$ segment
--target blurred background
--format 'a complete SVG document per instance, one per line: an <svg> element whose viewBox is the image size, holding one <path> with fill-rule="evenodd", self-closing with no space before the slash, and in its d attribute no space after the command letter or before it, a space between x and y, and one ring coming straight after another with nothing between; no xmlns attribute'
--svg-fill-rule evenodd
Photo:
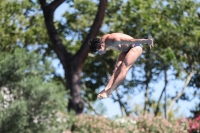
<svg viewBox="0 0 200 133"><path fill-rule="evenodd" d="M66 129L74 129L73 124L68 124L77 116L84 115L89 116L91 115L111 119L115 119L124 117L137 117L149 115L155 117L161 117L167 120L172 120L182 118L197 118L200 114L200 0L149 0L144 2L139 0L91 0L8 0L0 2L0 84L0 132L61 132ZM119 51L108 51L104 56L90 54L87 45L88 40L94 37L100 37L107 33L119 32L127 34L135 38L153 38L155 46L151 51L147 45L143 45L143 53L134 65L129 71L125 80L113 93L109 98L101 100L97 100L97 94L105 87L114 68Z"/></svg>

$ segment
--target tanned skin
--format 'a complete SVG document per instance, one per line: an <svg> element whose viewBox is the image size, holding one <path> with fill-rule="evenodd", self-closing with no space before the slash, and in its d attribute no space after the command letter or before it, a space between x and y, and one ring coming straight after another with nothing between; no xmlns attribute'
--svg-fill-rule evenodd
<svg viewBox="0 0 200 133"><path fill-rule="evenodd" d="M133 45L138 43L143 44L147 44L151 47L150 48L154 47L153 40L151 39L135 39L132 37L128 35L121 33L111 33L113 34L108 34L104 35L101 39L103 42L101 45L101 47L98 51L99 53L104 54L106 53L106 49L111 49L121 51L121 52L118 57L113 73L111 76L109 81L104 89L98 94L97 98L107 98L124 80L126 76L128 71L134 64L138 58L142 53L142 47ZM129 47L134 46L136 47L131 48Z"/></svg>

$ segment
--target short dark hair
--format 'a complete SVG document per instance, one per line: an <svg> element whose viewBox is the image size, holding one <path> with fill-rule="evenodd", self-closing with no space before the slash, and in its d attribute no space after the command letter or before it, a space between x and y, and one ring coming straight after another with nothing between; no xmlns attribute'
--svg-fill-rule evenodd
<svg viewBox="0 0 200 133"><path fill-rule="evenodd" d="M98 51L101 47L101 44L104 42L99 38L93 38L91 39L90 39L88 43L90 51L94 53L94 52Z"/></svg>

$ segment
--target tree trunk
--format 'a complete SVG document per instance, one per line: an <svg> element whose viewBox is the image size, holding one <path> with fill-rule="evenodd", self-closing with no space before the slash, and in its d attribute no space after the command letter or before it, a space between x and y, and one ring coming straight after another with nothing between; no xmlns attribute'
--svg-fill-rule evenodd
<svg viewBox="0 0 200 133"><path fill-rule="evenodd" d="M82 100L80 93L81 95L81 84L80 79L81 79L80 75L82 71L82 68L78 66L75 66L78 64L74 63L69 63L67 68L67 72L65 77L66 77L67 84L67 88L69 88L71 97L69 100L68 109L69 111L74 110L76 111L76 114L81 114L84 108L84 103L83 98Z"/></svg>
<svg viewBox="0 0 200 133"><path fill-rule="evenodd" d="M143 115L146 115L148 113L147 110L148 100L149 102L148 96L149 90L148 83L146 84L145 95L144 93L145 99L143 113Z"/></svg>
<svg viewBox="0 0 200 133"><path fill-rule="evenodd" d="M145 75L146 81L144 82L146 87L145 90L144 98L145 98L144 106L143 111L143 115L146 115L148 112L147 107L148 109L149 101L149 84L152 77L152 74L151 69L148 68L151 67L151 62L150 64L149 60L148 60L144 63L146 64L144 69L145 71ZM151 51L147 50L146 59L148 59L150 58L150 52Z"/></svg>

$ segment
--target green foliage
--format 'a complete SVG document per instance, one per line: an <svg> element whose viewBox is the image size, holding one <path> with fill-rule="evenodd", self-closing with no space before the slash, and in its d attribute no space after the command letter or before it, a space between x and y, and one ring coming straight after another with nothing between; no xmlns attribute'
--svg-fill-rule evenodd
<svg viewBox="0 0 200 133"><path fill-rule="evenodd" d="M155 48L150 52L144 44L144 53L134 66L131 72L131 80L126 79L122 85L124 92L129 93L142 92L147 84L156 84L163 76L164 69L173 69L175 73L172 76L176 78L185 78L180 74L185 74L194 69L195 73L189 85L195 88L199 88L199 58L199 47L200 29L199 25L200 21L198 12L199 2L188 0L175 1L171 0L166 1L160 0L150 0L145 2L138 0L125 1L121 0L110 0L108 6L104 23L99 33L99 37L105 33L116 32L122 32L130 35L136 38L153 37L155 42ZM0 41L1 61L0 70L2 70L0 80L0 87L5 86L9 89L14 88L10 93L15 93L15 91L23 87L26 88L40 88L40 85L33 85L34 82L48 88L52 91L50 86L54 86L55 83L50 80L52 77L60 82L65 82L62 77L57 75L48 67L51 63L40 64L45 62L46 57L56 58L55 54L52 50L49 44L49 39L45 29L43 16L38 3L30 0L10 1L2 0L0 3ZM67 10L63 15L61 21L55 23L57 29L62 39L64 45L71 54L75 54L80 47L92 24L98 7L96 1L82 0L75 0L68 2ZM112 73L118 53L109 51L103 56L95 56L90 54L84 65L81 82L85 84L87 89L83 89L83 96L92 101L96 100L96 92L98 88L104 85L108 82L109 76ZM42 58L37 59L36 55L31 53L29 56L32 60L26 60L27 52L17 52L13 49L20 47L33 51L33 49L38 53L43 54ZM27 89L27 92L23 90L24 93L37 95L41 97L44 92L40 90L42 94L40 95L31 89ZM22 97L21 102L16 102L15 108L22 108L20 103L27 104ZM149 99L148 103L151 109L155 101ZM153 92L154 87L150 87L148 92ZM194 89L194 95L198 93L198 89ZM18 62L18 64L13 65L13 62ZM23 108L24 112L29 109ZM19 57L22 61L17 61ZM18 55L17 58L12 55ZM23 85L27 83L30 85Z"/></svg>
<svg viewBox="0 0 200 133"><path fill-rule="evenodd" d="M74 0L74 1L69 3L68 7L69 9L62 15L62 19L63 21L56 22L56 26L59 33L66 48L70 53L75 54L82 44L87 35L91 25L93 24L93 21L95 17L96 12L98 7L97 7L95 2L88 0Z"/></svg>
<svg viewBox="0 0 200 133"><path fill-rule="evenodd" d="M141 92L147 87L149 89L148 92L153 92L157 82L163 77L163 71L168 70L173 71L172 75L167 76L172 76L176 79L180 79L180 77L183 81L187 78L182 75L186 75L191 72L192 68L196 72L191 81L190 85L194 87L194 94L197 94L199 83L198 81L199 77L199 57L200 51L199 47L200 29L199 9L200 3L197 1L186 0L176 1L170 0L166 1L160 0L152 0L144 2L138 0L123 2L125 1L113 1L111 0L108 6L108 11L105 23L107 27L108 32L122 32L130 35L136 38L140 38L153 37L155 46L150 52L147 46L143 47L144 52L140 59L133 65L138 67L140 69L134 68L131 73L132 79L130 80L125 80L123 87L126 88L131 88L127 90L133 93L138 91ZM148 103L151 107L150 103L154 102L149 99ZM152 93L148 93L147 98L151 96ZM153 87L146 86L152 84L153 84ZM176 81L174 80L169 82Z"/></svg>
<svg viewBox="0 0 200 133"><path fill-rule="evenodd" d="M40 54L44 54L44 50L46 51L45 55L49 55L49 50L44 46L38 45L41 44L47 44L49 43L48 38L48 36L45 29L44 20L42 14L43 13L39 10L40 6L36 3L29 1L25 0L15 1L11 1L7 0L9 1L0 1L0 35L1 33L0 40L0 50L5 51L11 51L15 48L19 47L30 48L30 45L31 46L40 52L42 52L43 49L43 53Z"/></svg>
<svg viewBox="0 0 200 133"><path fill-rule="evenodd" d="M66 122L69 118L65 117L66 99L64 98L66 94L64 90L64 86L55 82L51 79L51 74L54 70L51 66L49 61L45 60L44 62L41 62L41 56L39 56L33 52L28 53L23 49L18 48L13 51L13 55L6 52L0 52L0 88L1 92L0 97L0 113L1 111L0 120L0 132L5 132L14 133L25 132L29 133L36 132L53 132L62 132L66 127Z"/></svg>

